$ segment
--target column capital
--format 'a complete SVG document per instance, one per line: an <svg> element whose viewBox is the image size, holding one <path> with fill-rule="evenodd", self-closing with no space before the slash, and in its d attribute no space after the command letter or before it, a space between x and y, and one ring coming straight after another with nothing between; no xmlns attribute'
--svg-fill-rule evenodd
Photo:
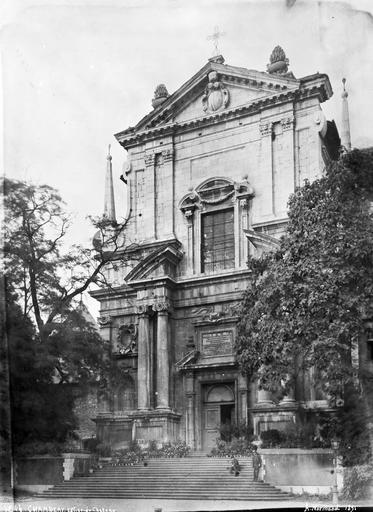
<svg viewBox="0 0 373 512"><path fill-rule="evenodd" d="M165 163L169 162L173 160L174 151L173 148L169 148L162 151L162 155L164 163Z"/></svg>
<svg viewBox="0 0 373 512"><path fill-rule="evenodd" d="M137 315L141 316L145 316L149 314L149 308L150 308L149 304L145 303L143 304L138 304L136 308L136 311Z"/></svg>
<svg viewBox="0 0 373 512"><path fill-rule="evenodd" d="M144 159L145 163L145 166L148 167L154 166L155 162L155 153L145 153Z"/></svg>
<svg viewBox="0 0 373 512"><path fill-rule="evenodd" d="M262 121L261 123L260 121L259 127L261 136L267 136L272 134L272 127L273 123L271 122L266 122Z"/></svg>
<svg viewBox="0 0 373 512"><path fill-rule="evenodd" d="M171 312L172 307L170 302L166 299L161 299L163 300L156 301L152 306L153 311L154 311L160 314L167 314Z"/></svg>
<svg viewBox="0 0 373 512"><path fill-rule="evenodd" d="M97 321L101 327L107 326L110 326L112 323L112 317L109 315L105 315L98 317Z"/></svg>
<svg viewBox="0 0 373 512"><path fill-rule="evenodd" d="M289 116L281 119L281 123L283 131L290 130L293 128L294 122L294 116Z"/></svg>

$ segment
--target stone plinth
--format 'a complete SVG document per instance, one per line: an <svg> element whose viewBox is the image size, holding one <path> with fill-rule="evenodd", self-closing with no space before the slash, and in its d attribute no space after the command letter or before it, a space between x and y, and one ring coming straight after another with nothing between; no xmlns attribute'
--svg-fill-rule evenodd
<svg viewBox="0 0 373 512"><path fill-rule="evenodd" d="M141 444L145 444L149 441L154 440L161 442L172 442L179 439L180 421L181 415L173 411L153 410L147 411L131 411L126 414L119 415L109 414L100 416L95 419L97 426L97 435L101 443L109 444L115 448L124 448L128 446L131 441L135 440Z"/></svg>

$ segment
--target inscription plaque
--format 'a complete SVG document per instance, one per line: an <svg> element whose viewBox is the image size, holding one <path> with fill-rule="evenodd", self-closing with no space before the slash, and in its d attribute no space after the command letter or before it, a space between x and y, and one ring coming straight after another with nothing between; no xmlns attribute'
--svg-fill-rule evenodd
<svg viewBox="0 0 373 512"><path fill-rule="evenodd" d="M202 333L202 350L203 354L211 356L216 355L221 355L232 354L233 348L233 332L230 330L222 330L216 331L206 332Z"/></svg>

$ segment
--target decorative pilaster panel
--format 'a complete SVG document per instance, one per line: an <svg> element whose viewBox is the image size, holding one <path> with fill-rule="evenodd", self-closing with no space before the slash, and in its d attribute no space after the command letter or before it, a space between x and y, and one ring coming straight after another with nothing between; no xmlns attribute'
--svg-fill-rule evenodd
<svg viewBox="0 0 373 512"><path fill-rule="evenodd" d="M152 151L147 151L144 156L145 170L144 198L145 198L143 211L145 232L146 236L142 237L144 239L155 238L155 212L156 208L155 189L156 184L155 175L156 154ZM141 238L141 233L137 234Z"/></svg>
<svg viewBox="0 0 373 512"><path fill-rule="evenodd" d="M173 209L174 201L174 183L173 148L169 148L164 150L156 155L154 171L155 197L155 237L158 239L169 238L174 236L174 213Z"/></svg>
<svg viewBox="0 0 373 512"><path fill-rule="evenodd" d="M138 409L142 410L146 410L150 408L151 375L151 369L150 360L151 354L149 317L147 313L147 306L139 306L138 309L139 320L138 325L138 371L137 375L138 379Z"/></svg>
<svg viewBox="0 0 373 512"><path fill-rule="evenodd" d="M259 125L261 139L260 148L260 171L261 182L256 185L260 191L261 199L258 205L261 211L257 211L259 216L268 217L272 217L273 213L272 212L272 125L273 123L267 120L262 120Z"/></svg>
<svg viewBox="0 0 373 512"><path fill-rule="evenodd" d="M281 119L279 123L276 123L275 137L273 141L273 164L275 168L274 193L274 213L279 217L285 217L287 209L287 204L290 194L294 192L295 176L294 134L294 117L290 115Z"/></svg>
<svg viewBox="0 0 373 512"><path fill-rule="evenodd" d="M152 308L157 312L157 363L156 361L157 369L156 383L157 399L156 409L169 409L169 404L170 392L169 387L170 381L169 340L169 320L170 304L166 301L161 302L156 302Z"/></svg>
<svg viewBox="0 0 373 512"><path fill-rule="evenodd" d="M146 217L149 213L148 207L145 207L146 200L145 199L146 186L145 179L145 171L142 169L135 172L135 196L134 207L137 235L136 239L141 240L147 238L147 234L146 230L149 229L148 224L146 221Z"/></svg>

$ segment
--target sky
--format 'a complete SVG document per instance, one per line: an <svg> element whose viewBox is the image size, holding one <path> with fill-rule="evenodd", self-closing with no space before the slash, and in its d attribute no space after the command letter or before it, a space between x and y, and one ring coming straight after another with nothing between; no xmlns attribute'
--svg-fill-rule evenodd
<svg viewBox="0 0 373 512"><path fill-rule="evenodd" d="M373 144L373 107L373 67L371 63L373 52L373 2L369 0L352 0L345 2L298 0L253 1L249 0L155 0L151 1L101 0L3 0L0 9L0 28L3 137L0 146L5 174L10 177L53 186L59 190L74 218L68 242L89 243L92 231L86 215L101 215L103 209L107 146L111 144L118 221L125 216L125 186L119 179L127 155L113 135L134 124L152 109L151 102L156 85L164 82L171 94L202 67L213 54L213 45L207 38L217 25L224 34L218 44L227 64L265 71L272 49L278 44L284 48L295 76L302 77L319 71L328 74L334 91L333 97L322 106L327 118L332 119L340 126L342 78L346 76L349 101L352 144L356 148ZM92 309L96 308L93 299L88 303Z"/></svg>

